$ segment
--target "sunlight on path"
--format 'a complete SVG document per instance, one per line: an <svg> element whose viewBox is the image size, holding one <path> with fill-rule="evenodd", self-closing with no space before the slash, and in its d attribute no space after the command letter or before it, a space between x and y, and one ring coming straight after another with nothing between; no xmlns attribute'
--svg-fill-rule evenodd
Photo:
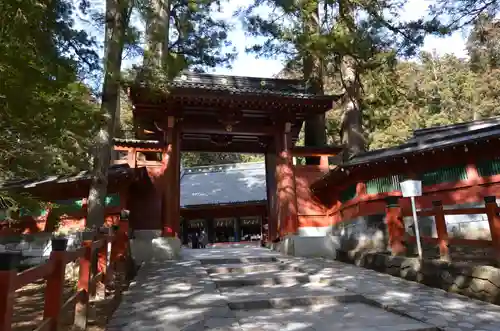
<svg viewBox="0 0 500 331"><path fill-rule="evenodd" d="M489 331L500 330L500 307L428 287L358 267L334 261L286 257L261 247L183 249L182 260L151 263L141 268L134 284L110 322L108 331L151 330L219 331L280 330L312 331L331 330L353 331L368 330L376 331L459 330Z"/></svg>

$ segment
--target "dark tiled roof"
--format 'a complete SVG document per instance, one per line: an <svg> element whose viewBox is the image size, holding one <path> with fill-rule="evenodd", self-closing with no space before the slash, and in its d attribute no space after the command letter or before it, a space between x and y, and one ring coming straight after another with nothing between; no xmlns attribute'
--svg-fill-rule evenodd
<svg viewBox="0 0 500 331"><path fill-rule="evenodd" d="M28 189L33 188L40 185L51 184L61 184L79 181L82 180L90 180L92 177L92 171L83 171L74 174L66 175L60 175L48 176L43 178L37 179L29 179L10 181L5 182L0 184L0 190L21 189ZM108 175L112 177L119 176L124 176L133 174L134 169L132 169L126 164L121 164L119 165L112 165L109 169Z"/></svg>
<svg viewBox="0 0 500 331"><path fill-rule="evenodd" d="M408 154L453 146L470 142L483 140L500 136L500 118L493 118L489 119L452 125L415 130L412 138L405 143L394 147L376 150L371 151L357 155L347 162L342 164L343 167L348 167L354 165L362 164L374 161L386 159L392 157L399 157Z"/></svg>
<svg viewBox="0 0 500 331"><path fill-rule="evenodd" d="M337 96L317 96L303 80L281 79L260 78L250 77L234 76L207 74L188 72L184 72L174 79L170 85L175 88L185 88L201 89L209 91L214 91L227 92L233 94L260 94L308 98L314 97L315 98L336 99Z"/></svg>
<svg viewBox="0 0 500 331"><path fill-rule="evenodd" d="M232 204L239 204L247 202L258 202L266 200L266 191L265 164L261 162L247 163L220 165L201 167L185 168L182 173L181 184L181 207L203 205Z"/></svg>

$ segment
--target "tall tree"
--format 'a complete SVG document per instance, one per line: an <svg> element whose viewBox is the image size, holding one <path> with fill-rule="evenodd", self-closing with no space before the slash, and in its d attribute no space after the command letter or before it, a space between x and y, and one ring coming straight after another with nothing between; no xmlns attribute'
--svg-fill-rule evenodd
<svg viewBox="0 0 500 331"><path fill-rule="evenodd" d="M154 75L160 75L167 79L174 77L182 70L186 69L198 71L204 71L209 68L230 64L237 54L231 46L227 33L232 27L226 20L214 18L215 13L221 10L221 0L206 0L196 1L174 0L144 0L141 4L140 9L141 15L146 26L146 45L144 66L141 70L147 69ZM143 77L141 78L154 80L153 77Z"/></svg>
<svg viewBox="0 0 500 331"><path fill-rule="evenodd" d="M117 110L119 105L122 56L125 44L128 27L133 7L131 1L125 0L106 0L105 25L104 79L102 87L101 106L101 121L95 143L93 174L92 184L89 191L88 204L88 208L87 227L98 227L102 225L104 221L104 217L105 199L107 194L108 174L112 151L112 140L115 130L116 121L115 119Z"/></svg>
<svg viewBox="0 0 500 331"><path fill-rule="evenodd" d="M322 57L317 46L321 35L319 4L319 0L312 0L302 2L303 7L301 11L303 28L303 35L304 41L300 43L304 47L298 51L304 54L302 56L303 62L303 78L312 89L314 93L318 95L323 94L323 66ZM325 114L318 114L307 120L304 125L304 142L305 146L321 146L326 144L326 129ZM312 158L310 157L306 159L306 164L319 164L319 157Z"/></svg>
<svg viewBox="0 0 500 331"><path fill-rule="evenodd" d="M284 55L290 61L291 67L297 66L304 54L317 52L328 74L339 79L345 96L343 104L344 108L342 116L345 120L341 126L341 141L347 146L346 158L364 150L366 136L362 124L362 88L359 77L365 70L371 70L385 63L393 63L396 55L412 55L423 40L425 33L432 32L446 33L437 20L426 22L422 20L404 22L398 19L398 15L402 8L401 1L344 0L328 1L317 1L322 11L319 37L311 38L312 29L301 30L305 9L315 8L316 0L304 0L297 6L295 1L257 0L244 13L243 19L249 32L255 36L266 37L265 43L252 46L248 49L262 56ZM271 7L271 13L266 17L261 16L256 9L264 5ZM308 43L312 39L315 43ZM307 48L310 52L303 52Z"/></svg>
<svg viewBox="0 0 500 331"><path fill-rule="evenodd" d="M143 66L134 68L137 80L143 80L154 88L156 84L164 86L165 80L170 80L181 71L186 69L201 72L217 66L229 66L236 55L236 51L228 39L228 32L232 27L227 21L215 18L215 14L221 10L221 4L228 1L214 0L188 1L179 0L146 0L141 2L140 11L143 20L146 25L146 48L144 52ZM183 153L183 166L189 166L241 162L245 162L248 158L240 154L222 153Z"/></svg>
<svg viewBox="0 0 500 331"><path fill-rule="evenodd" d="M474 24L480 19L482 15L487 15L493 17L500 11L500 1L496 0L435 0L433 4L430 7L432 13L446 24L451 30L460 29Z"/></svg>
<svg viewBox="0 0 500 331"><path fill-rule="evenodd" d="M26 1L4 1L0 3L0 107L0 181L16 178L30 178L70 172L89 167L89 156L88 149L91 145L91 137L97 113L89 88L78 81L84 76L98 68L98 59L93 42L84 31L73 28L72 13L75 9L72 1L56 0L40 5L39 1L26 0Z"/></svg>
<svg viewBox="0 0 500 331"><path fill-rule="evenodd" d="M484 72L496 69L500 67L500 21L488 14L482 14L477 18L469 35L466 46L470 59L471 69L476 72Z"/></svg>

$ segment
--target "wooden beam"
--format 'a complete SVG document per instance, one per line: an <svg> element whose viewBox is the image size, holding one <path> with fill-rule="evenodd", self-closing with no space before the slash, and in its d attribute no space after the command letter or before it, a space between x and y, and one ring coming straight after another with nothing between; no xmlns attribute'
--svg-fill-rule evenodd
<svg viewBox="0 0 500 331"><path fill-rule="evenodd" d="M133 150L131 149L135 149L138 152L160 152L162 151L162 147L160 145L157 147L152 147L148 148L142 147L134 147L116 146L115 144L114 149L116 151L125 151L127 152Z"/></svg>
<svg viewBox="0 0 500 331"><path fill-rule="evenodd" d="M227 145L219 145L215 144L210 141L206 140L191 140L183 139L181 143L181 151L186 152L215 152L238 153L251 153L256 154L265 153L268 147L260 145L258 142L233 142Z"/></svg>
<svg viewBox="0 0 500 331"><path fill-rule="evenodd" d="M232 125L219 124L199 123L194 123L191 122L187 123L183 123L181 127L181 133L192 133L215 134L235 135L246 136L273 136L276 130L274 126L257 126L249 124L244 124L240 123Z"/></svg>
<svg viewBox="0 0 500 331"><path fill-rule="evenodd" d="M342 147L338 146L319 147L309 146L296 146L291 149L292 156L298 157L309 156L335 156L339 154L343 149Z"/></svg>

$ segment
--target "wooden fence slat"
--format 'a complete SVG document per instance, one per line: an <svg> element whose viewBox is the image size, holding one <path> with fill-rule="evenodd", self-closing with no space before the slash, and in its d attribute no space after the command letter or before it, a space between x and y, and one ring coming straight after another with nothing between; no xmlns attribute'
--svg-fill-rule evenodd
<svg viewBox="0 0 500 331"><path fill-rule="evenodd" d="M25 285L36 281L45 278L47 282L45 290L43 320L34 331L56 331L60 322L60 316L64 313L64 309L75 302L75 315L74 326L86 331L88 319L89 297L91 293L95 293L95 284L103 281L103 290L105 294L105 287L113 272L113 266L108 263L108 243L111 243L111 249L112 263L127 260L128 222L123 220L120 224L122 228L113 235L104 235L98 240L84 240L83 247L71 252L66 251L67 245L67 238L52 238L52 252L48 261L42 264L17 274L17 269L22 257L21 253L4 252L0 253L0 331L11 331L15 291ZM79 258L80 272L77 292L63 303L63 296L65 280L65 270L67 263L74 261ZM92 278L92 270L97 270ZM89 233L94 238L96 233ZM119 295L119 290L115 293ZM120 288L119 284L116 288Z"/></svg>
<svg viewBox="0 0 500 331"><path fill-rule="evenodd" d="M35 282L40 279L45 278L52 273L54 265L50 259L49 260L40 265L33 267L22 272L17 274L15 285L16 290L28 284Z"/></svg>
<svg viewBox="0 0 500 331"><path fill-rule="evenodd" d="M17 269L21 256L19 253L3 252L0 255L0 330L5 331L10 331L12 327L12 320L15 291L15 286L17 273Z"/></svg>
<svg viewBox="0 0 500 331"><path fill-rule="evenodd" d="M85 251L84 256L80 259L79 272L79 279L77 287L78 291L82 293L78 298L75 307L74 326L81 330L85 330L87 326L88 317L89 309L88 305L89 301L89 288L91 272L92 266L91 267L92 257L92 240L88 240L83 242L83 247Z"/></svg>
<svg viewBox="0 0 500 331"><path fill-rule="evenodd" d="M33 331L47 331L51 330L50 328L52 323L52 319L50 318L43 320L42 323Z"/></svg>
<svg viewBox="0 0 500 331"><path fill-rule="evenodd" d="M102 274L102 278L100 279L96 285L97 289L96 295L100 298L105 298L106 294L106 286L105 286L107 278L106 273L107 273L108 255L108 238L106 237L103 241L103 245L98 249L97 264L97 269L98 273Z"/></svg>
<svg viewBox="0 0 500 331"><path fill-rule="evenodd" d="M54 265L52 274L47 278L47 282L45 292L44 319L51 319L50 327L47 329L50 331L57 331L59 320L60 311L62 304L65 276L66 256L66 252L67 239L53 238L52 241L52 251L50 257L51 262Z"/></svg>

